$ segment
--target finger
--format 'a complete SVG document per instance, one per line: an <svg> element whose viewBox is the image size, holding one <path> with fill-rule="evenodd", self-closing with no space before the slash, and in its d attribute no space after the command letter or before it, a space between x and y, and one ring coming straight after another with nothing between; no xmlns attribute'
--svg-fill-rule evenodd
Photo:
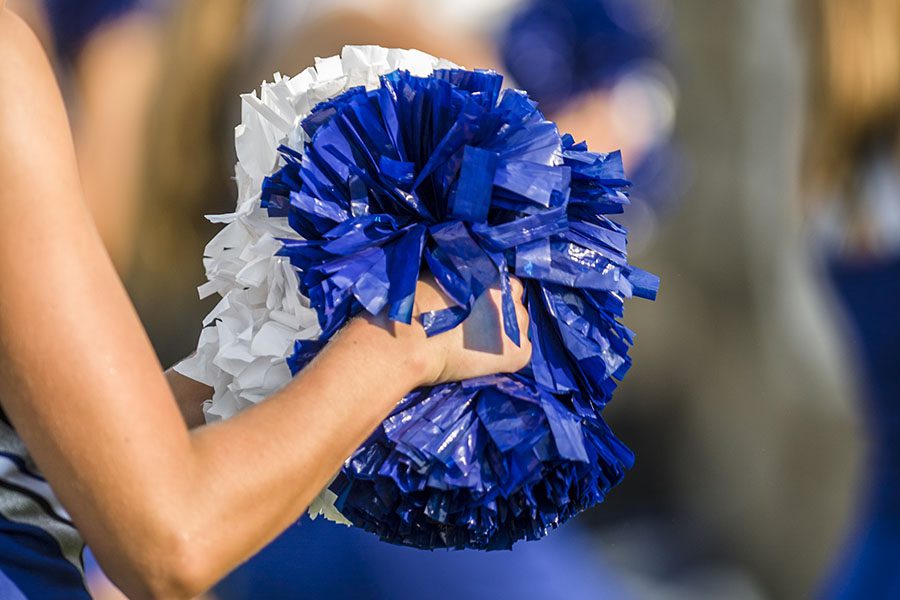
<svg viewBox="0 0 900 600"><path fill-rule="evenodd" d="M517 305L516 310L516 315L518 324L520 331L527 333L530 326L530 321L528 311L519 305Z"/></svg>
<svg viewBox="0 0 900 600"><path fill-rule="evenodd" d="M510 284L511 292L516 300L520 300L524 292L524 288L523 284L520 279L513 275L510 275Z"/></svg>

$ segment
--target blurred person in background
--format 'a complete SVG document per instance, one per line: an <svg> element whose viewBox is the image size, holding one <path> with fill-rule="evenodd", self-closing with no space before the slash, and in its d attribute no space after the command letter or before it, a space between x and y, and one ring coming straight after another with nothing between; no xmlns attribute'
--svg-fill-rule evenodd
<svg viewBox="0 0 900 600"><path fill-rule="evenodd" d="M825 582L824 597L852 599L900 598L900 347L900 0L808 0L805 5L809 37L809 76L808 113L804 159L804 201L814 239L843 314L848 344L859 369L860 394L871 447L865 486L858 498L862 507L851 537Z"/></svg>
<svg viewBox="0 0 900 600"><path fill-rule="evenodd" d="M620 494L610 497L601 536L615 565L636 578L644 597L706 599L806 598L812 596L851 519L863 441L841 341L809 255L797 206L804 107L803 37L798 36L796 3L788 0L719 0L680 0L672 5L672 42L677 59L679 101L674 136L690 170L689 186L676 209L657 222L656 238L641 259L663 278L660 300L652 310L631 306L625 322L638 331L664 331L666 335L640 336L634 352L637 369L610 406L610 416L636 453L636 465Z"/></svg>
<svg viewBox="0 0 900 600"><path fill-rule="evenodd" d="M528 0L518 9L500 35L500 53L505 69L565 131L574 131L587 140L590 147L602 150L621 148L628 178L633 182L628 210L616 219L630 228L629 253L652 253L655 234L676 209L687 179L683 157L673 137L679 90L672 70L671 33L675 9L669 0ZM632 592L639 597L656 598L754 597L753 585L739 568L727 571L728 560L708 561L704 556L698 569L693 547L709 532L684 532L673 526L672 507L668 501L669 465L654 455L668 433L642 419L640 405L649 405L651 399L629 392L631 381L619 392L627 397L613 403L612 409L629 430L626 438L635 449L638 463L620 492L599 510L589 512L597 542L603 545ZM712 584L694 580L697 570L722 571ZM666 289L678 269L666 268L662 304L667 304ZM637 371L637 380L654 377L652 373ZM679 392L671 389L657 392L671 396Z"/></svg>

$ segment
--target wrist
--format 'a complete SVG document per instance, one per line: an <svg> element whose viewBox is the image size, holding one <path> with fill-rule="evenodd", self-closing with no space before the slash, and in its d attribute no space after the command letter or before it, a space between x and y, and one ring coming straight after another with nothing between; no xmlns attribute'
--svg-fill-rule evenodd
<svg viewBox="0 0 900 600"><path fill-rule="evenodd" d="M376 375L386 378L404 388L404 394L416 388L435 383L444 367L439 347L430 343L421 325L415 320L408 325L390 320L384 315L373 316L366 313L350 321L342 333L352 340L358 351L370 359Z"/></svg>

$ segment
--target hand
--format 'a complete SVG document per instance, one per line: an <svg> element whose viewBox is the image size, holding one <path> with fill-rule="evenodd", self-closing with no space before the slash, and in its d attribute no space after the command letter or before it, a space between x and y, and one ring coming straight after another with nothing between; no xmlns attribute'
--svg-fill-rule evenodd
<svg viewBox="0 0 900 600"><path fill-rule="evenodd" d="M511 288L520 333L520 346L516 346L504 333L500 308L503 296L498 288L492 288L480 296L466 320L460 326L428 338L417 317L423 313L453 307L453 302L440 289L430 275L424 275L417 284L413 322L409 325L392 321L383 313L375 317L368 315L353 319L344 331L333 342L352 341L360 342L363 335L366 339L365 348L373 343L384 353L396 353L397 358L410 368L415 387L460 380L498 373L513 373L525 367L531 358L531 345L528 335L529 320L527 311L522 304L523 286L517 278L511 276Z"/></svg>
<svg viewBox="0 0 900 600"><path fill-rule="evenodd" d="M529 320L527 311L522 304L523 286L517 278L512 277L510 282L520 333L520 346L516 346L504 332L501 313L502 293L498 288L491 288L477 299L470 314L460 326L424 340L426 356L430 359L426 373L424 385L432 385L449 381L455 381L498 373L512 373L524 368L531 358L531 343L528 337ZM429 274L418 282L414 315L447 308L453 303L440 289ZM413 323L420 328L417 320Z"/></svg>

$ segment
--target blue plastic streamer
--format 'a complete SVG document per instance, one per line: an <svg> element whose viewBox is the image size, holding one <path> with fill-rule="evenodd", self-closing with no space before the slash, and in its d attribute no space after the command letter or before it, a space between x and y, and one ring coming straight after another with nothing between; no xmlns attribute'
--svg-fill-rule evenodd
<svg viewBox="0 0 900 600"><path fill-rule="evenodd" d="M496 72L453 69L420 78L400 71L383 76L377 89L355 88L316 107L301 125L310 137L302 149L282 148L283 166L262 185L262 203L271 217L284 217L303 239L284 240L280 252L297 270L301 289L317 312L323 333L319 340L298 341L288 364L296 374L347 320L364 311L409 324L413 316L416 283L422 270L428 270L455 305L419 317L429 336L460 325L483 292L499 286L504 333L517 345L525 333L533 343L532 362L522 371L414 390L350 458L330 488L338 495L337 508L353 523L390 542L425 548L508 548L519 539L537 539L581 511L600 502L633 464L633 455L614 435L599 414L631 364L628 352L634 334L618 322L627 296L655 297L659 279L626 263L626 231L604 215L620 213L628 203L620 153L599 154L557 131L523 91L501 90L502 79ZM509 276L522 278L530 324L528 332L519 331Z"/></svg>

